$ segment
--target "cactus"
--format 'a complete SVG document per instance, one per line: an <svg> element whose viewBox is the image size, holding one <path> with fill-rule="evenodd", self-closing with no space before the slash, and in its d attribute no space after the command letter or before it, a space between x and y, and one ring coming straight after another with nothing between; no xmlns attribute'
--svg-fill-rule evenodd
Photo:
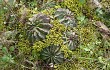
<svg viewBox="0 0 110 70"><path fill-rule="evenodd" d="M69 49L71 50L75 50L78 46L79 42L78 44L79 40L78 42L78 36L75 32L71 31L66 31L65 33L64 31L63 41L64 39L64 44L67 44Z"/></svg>
<svg viewBox="0 0 110 70"><path fill-rule="evenodd" d="M58 46L52 45L50 46L45 48L41 51L41 55L42 59L46 61L48 63L52 63L54 64L57 63L55 64L63 62L64 56L62 52L60 51L60 47Z"/></svg>
<svg viewBox="0 0 110 70"><path fill-rule="evenodd" d="M30 42L34 43L36 41L41 40L45 38L46 34L48 34L50 29L51 29L52 25L50 23L50 19L47 15L40 13L38 14L36 14L31 18L28 19L30 20L27 24L27 32L26 30L27 34L27 38L28 38Z"/></svg>
<svg viewBox="0 0 110 70"><path fill-rule="evenodd" d="M57 10L54 15L56 16L54 17L60 21L60 23L67 25L65 26L75 27L76 26L76 22L73 16L73 13L67 9L60 8L58 9Z"/></svg>

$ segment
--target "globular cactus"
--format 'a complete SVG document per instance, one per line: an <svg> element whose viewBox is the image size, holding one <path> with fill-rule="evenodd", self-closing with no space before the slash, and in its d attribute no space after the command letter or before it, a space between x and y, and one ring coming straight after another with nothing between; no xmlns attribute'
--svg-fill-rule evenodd
<svg viewBox="0 0 110 70"><path fill-rule="evenodd" d="M74 50L78 47L79 41L78 40L78 36L75 32L71 31L66 31L68 32L64 32L63 41L64 39L64 44L68 44L67 45L70 50Z"/></svg>
<svg viewBox="0 0 110 70"><path fill-rule="evenodd" d="M59 8L58 8L55 13L56 14L54 14L56 19L60 21L60 23L67 25L65 26L75 27L76 25L76 23L73 13L67 9Z"/></svg>
<svg viewBox="0 0 110 70"><path fill-rule="evenodd" d="M45 63L49 63L47 64L51 63L55 64L63 62L64 58L64 54L60 51L60 46L51 45L51 46L44 48L41 52L41 58L45 61L47 62Z"/></svg>
<svg viewBox="0 0 110 70"><path fill-rule="evenodd" d="M33 43L33 42L44 39L46 35L47 33L48 35L50 28L51 30L52 24L50 24L50 19L47 15L40 13L38 14L33 15L33 17L31 18L29 18L29 22L27 24L27 32L26 30L27 34L27 39L28 37L29 41Z"/></svg>

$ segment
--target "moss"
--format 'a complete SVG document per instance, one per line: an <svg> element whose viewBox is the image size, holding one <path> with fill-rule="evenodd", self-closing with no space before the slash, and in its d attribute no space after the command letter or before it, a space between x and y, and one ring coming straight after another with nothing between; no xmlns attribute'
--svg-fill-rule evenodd
<svg viewBox="0 0 110 70"><path fill-rule="evenodd" d="M49 8L51 9L47 9L40 11L43 13L47 15L52 15L54 13L55 9L53 8Z"/></svg>
<svg viewBox="0 0 110 70"><path fill-rule="evenodd" d="M77 16L81 14L83 10L82 9L83 5L80 4L78 0L65 0L64 2L65 6L67 6L70 10L74 12L75 16Z"/></svg>
<svg viewBox="0 0 110 70"><path fill-rule="evenodd" d="M67 62L57 65L55 65L56 70L78 70L80 69L76 69L75 64L74 63Z"/></svg>
<svg viewBox="0 0 110 70"><path fill-rule="evenodd" d="M29 45L29 41L27 40L22 39L18 42L18 46L17 44L19 51L20 52L21 52L25 55L30 54L32 49Z"/></svg>
<svg viewBox="0 0 110 70"><path fill-rule="evenodd" d="M85 0L85 3L81 4L79 0L65 0L64 3L64 5L70 9L72 12L73 10L74 15L76 18L82 15L83 14L85 16L90 19L97 20L101 20L100 17L99 18L96 14L96 8L97 8L91 1L87 0Z"/></svg>

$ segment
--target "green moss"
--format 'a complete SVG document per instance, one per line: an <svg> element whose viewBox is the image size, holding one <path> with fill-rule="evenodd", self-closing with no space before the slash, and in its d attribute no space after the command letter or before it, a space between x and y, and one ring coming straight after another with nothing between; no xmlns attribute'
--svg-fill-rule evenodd
<svg viewBox="0 0 110 70"><path fill-rule="evenodd" d="M81 14L83 10L82 11L82 6L84 6L80 4L78 0L65 0L64 2L65 6L67 6L70 10L74 12L75 16L77 16Z"/></svg>
<svg viewBox="0 0 110 70"><path fill-rule="evenodd" d="M24 55L29 54L30 54L32 48L29 46L29 41L27 40L21 39L21 41L19 41L17 46L18 46L19 51L23 53Z"/></svg>
<svg viewBox="0 0 110 70"><path fill-rule="evenodd" d="M82 3L81 4L80 0L65 0L64 3L64 5L70 9L72 12L73 10L74 15L76 18L82 15L82 14L88 18L91 19L97 20L101 20L96 14L96 8L97 8L91 1L87 0L84 1L86 2Z"/></svg>
<svg viewBox="0 0 110 70"><path fill-rule="evenodd" d="M55 65L56 70L80 70L76 68L74 63L68 62L63 63L58 65Z"/></svg>

